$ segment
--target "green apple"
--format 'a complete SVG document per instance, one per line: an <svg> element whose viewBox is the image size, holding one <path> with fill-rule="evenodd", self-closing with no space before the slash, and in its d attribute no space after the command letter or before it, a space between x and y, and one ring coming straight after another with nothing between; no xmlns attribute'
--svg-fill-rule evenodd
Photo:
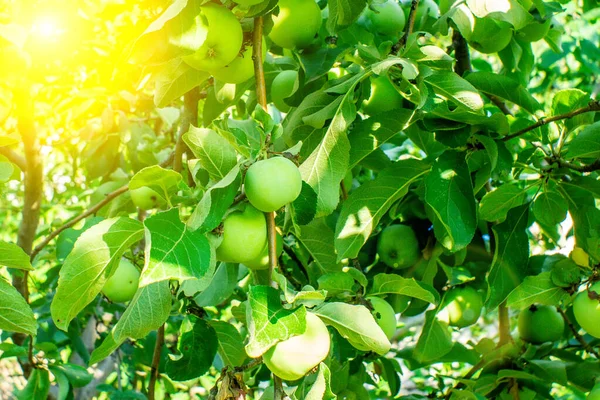
<svg viewBox="0 0 600 400"><path fill-rule="evenodd" d="M433 34L433 26L437 20L440 16L440 10L437 4L434 0L421 0L418 5L415 17L415 31L425 31ZM411 8L407 7L407 14Z"/></svg>
<svg viewBox="0 0 600 400"><path fill-rule="evenodd" d="M590 267L589 255L583 249L579 247L575 247L572 251L570 255L571 258L577 265L588 268Z"/></svg>
<svg viewBox="0 0 600 400"><path fill-rule="evenodd" d="M225 262L242 263L256 259L260 254L267 242L267 228L264 214L248 203L243 211L235 211L229 214L225 219L223 223L223 230L222 241L216 251L217 260Z"/></svg>
<svg viewBox="0 0 600 400"><path fill-rule="evenodd" d="M585 290L576 295L573 305L573 310L576 320L582 328L593 337L600 338L600 299L594 299L590 298L588 290ZM596 282L588 289L599 295L600 295L600 282Z"/></svg>
<svg viewBox="0 0 600 400"><path fill-rule="evenodd" d="M564 328L564 321L562 317L555 307L540 305L534 305L529 308L521 311L518 320L518 329L521 339L534 344L541 344L547 342L553 342L558 340L563 336Z"/></svg>
<svg viewBox="0 0 600 400"><path fill-rule="evenodd" d="M442 320L446 321L451 326L461 328L472 325L478 320L481 314L483 306L483 301L481 295L473 288L468 285L463 287L455 287L449 290L445 296L445 305L438 316Z"/></svg>
<svg viewBox="0 0 600 400"><path fill-rule="evenodd" d="M386 335L388 339L392 339L396 331L396 325L397 323L394 310L390 304L386 301L378 297L371 296L366 298L370 302L373 307L372 313L377 323Z"/></svg>
<svg viewBox="0 0 600 400"><path fill-rule="evenodd" d="M377 33L388 36L398 36L404 29L406 18L404 12L396 0L388 0L383 3L373 3L366 9L364 14L373 33Z"/></svg>
<svg viewBox="0 0 600 400"><path fill-rule="evenodd" d="M129 261L125 259L121 259L117 268L113 275L106 281L101 292L111 301L117 303L121 303L129 301L133 298L138 288L140 275L139 270Z"/></svg>
<svg viewBox="0 0 600 400"><path fill-rule="evenodd" d="M497 53L506 47L512 39L513 31L511 25L505 22L495 20L491 18L479 18L475 17L475 24L473 30L469 36L468 41L470 45L478 51L485 54Z"/></svg>
<svg viewBox="0 0 600 400"><path fill-rule="evenodd" d="M271 87L271 99L275 106L282 112L288 112L291 107L285 103L284 99L292 95L294 91L295 84L298 77L298 72L294 70L287 70L279 73L272 82Z"/></svg>
<svg viewBox="0 0 600 400"><path fill-rule="evenodd" d="M551 19L548 19L544 21L534 21L530 23L516 32L516 36L520 39L527 42L535 42L540 40L544 38L549 31L552 23Z"/></svg>
<svg viewBox="0 0 600 400"><path fill-rule="evenodd" d="M293 381L302 378L311 370L327 357L330 347L330 336L326 326L319 317L307 311L306 318L306 331L300 335L294 336L287 340L278 343L269 349L263 356L263 362L273 374L285 380Z"/></svg>
<svg viewBox="0 0 600 400"><path fill-rule="evenodd" d="M268 246L268 242L263 249L258 257L252 260L244 262L243 264L250 269L255 270L263 270L268 269L270 265L269 261ZM276 239L276 252L278 258L283 250L283 240L281 236L277 232Z"/></svg>
<svg viewBox="0 0 600 400"><path fill-rule="evenodd" d="M387 76L379 76L370 78L371 88L370 97L363 101L362 108L363 112L370 115L389 111L395 109L402 108L403 104L403 98L390 81Z"/></svg>
<svg viewBox="0 0 600 400"><path fill-rule="evenodd" d="M320 28L322 20L320 9L314 0L280 0L278 4L279 8L279 13L272 16L273 20L273 27L269 35L272 41L279 46L287 49L302 48L308 46L314 39Z"/></svg>
<svg viewBox="0 0 600 400"><path fill-rule="evenodd" d="M284 157L279 156L256 162L250 166L246 173L244 184L244 189L247 197L251 204L259 210L266 212L276 211L287 204L292 202L299 196L302 186L302 180L300 172L297 166L291 161Z"/></svg>
<svg viewBox="0 0 600 400"><path fill-rule="evenodd" d="M254 76L254 64L252 56L253 50L253 46L247 46L243 53L235 58L232 62L225 66L215 70L211 71L212 76L216 79L222 82L234 84L238 84L246 81ZM266 53L266 43L263 37L262 48L262 59L264 60Z"/></svg>
<svg viewBox="0 0 600 400"><path fill-rule="evenodd" d="M240 52L243 40L243 31L240 23L232 12L224 6L209 2L200 7L200 15L197 19L201 25L201 29L206 30L206 38L203 44L195 53L183 57L184 61L193 68L204 71L213 71L226 65L232 62Z"/></svg>
<svg viewBox="0 0 600 400"><path fill-rule="evenodd" d="M166 201L161 195L151 188L145 186L130 190L131 198L135 206L143 210L148 210L161 207L165 205Z"/></svg>
<svg viewBox="0 0 600 400"><path fill-rule="evenodd" d="M400 269L408 268L416 264L420 257L420 251L418 241L412 228L406 225L396 224L385 228L380 235L377 245L377 252L381 261L391 268Z"/></svg>

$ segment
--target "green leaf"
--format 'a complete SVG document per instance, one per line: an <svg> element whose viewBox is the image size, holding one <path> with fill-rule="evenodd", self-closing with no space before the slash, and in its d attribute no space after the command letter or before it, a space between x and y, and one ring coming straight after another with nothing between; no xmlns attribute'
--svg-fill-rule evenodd
<svg viewBox="0 0 600 400"><path fill-rule="evenodd" d="M214 270L216 260L213 249L206 236L198 231L190 231L186 225L179 219L179 211L176 207L167 211L155 214L144 221L146 242L145 259L145 265L140 278L140 287L163 280L176 279L181 282L190 279L201 279L210 271Z"/></svg>
<svg viewBox="0 0 600 400"><path fill-rule="evenodd" d="M486 303L486 308L491 311L498 307L516 287L520 285L527 273L525 266L528 265L529 253L529 239L527 234L529 205L527 204L510 210L504 223L496 225L492 228L494 234L496 246L490 271L487 278L488 286L488 293Z"/></svg>
<svg viewBox="0 0 600 400"><path fill-rule="evenodd" d="M244 348L244 339L235 326L223 321L211 320L209 323L216 333L218 341L218 353L223 361L224 364L228 366L241 366L248 357Z"/></svg>
<svg viewBox="0 0 600 400"><path fill-rule="evenodd" d="M198 307L216 306L227 300L233 293L238 283L239 264L224 263L220 263L207 288L194 297L194 301Z"/></svg>
<svg viewBox="0 0 600 400"><path fill-rule="evenodd" d="M435 93L465 109L478 114L482 114L483 110L484 102L476 88L470 83L453 72L445 71L435 71L425 78L425 82L431 85Z"/></svg>
<svg viewBox="0 0 600 400"><path fill-rule="evenodd" d="M182 180L182 175L172 170L166 169L157 165L144 168L135 174L128 185L130 190L137 189L143 187L148 187L154 190L166 200L167 200L172 193L176 191L179 184Z"/></svg>
<svg viewBox="0 0 600 400"><path fill-rule="evenodd" d="M434 304L439 303L439 295L435 289L421 282L416 281L414 278L405 278L396 274L390 274L380 273L375 276L373 280L373 285L369 293L370 295L393 294L397 294L409 296L415 298Z"/></svg>
<svg viewBox="0 0 600 400"><path fill-rule="evenodd" d="M113 275L119 264L121 257L127 249L143 238L142 224L138 221L123 217L119 217L102 221L84 232L79 238L60 270L57 290L51 305L52 318L59 329L66 331L71 320L100 293L106 281Z"/></svg>
<svg viewBox="0 0 600 400"><path fill-rule="evenodd" d="M564 386L568 384L567 372L566 367L566 363L558 360L528 360L528 369L534 374L540 378L548 382L554 382Z"/></svg>
<svg viewBox="0 0 600 400"><path fill-rule="evenodd" d="M309 224L302 226L298 239L302 245L304 245L313 259L313 261L323 273L340 271L341 267L336 258L336 254L334 244L334 233L328 225L324 217L313 221Z"/></svg>
<svg viewBox="0 0 600 400"><path fill-rule="evenodd" d="M368 309L361 305L354 305L338 302L326 303L314 310L314 313L320 317L327 324L332 326L345 338L357 344L362 348L368 349L382 355L389 351L391 345L385 334L381 329Z"/></svg>
<svg viewBox="0 0 600 400"><path fill-rule="evenodd" d="M59 371L65 375L70 383L74 387L81 387L85 386L91 382L94 376L88 372L87 369L79 365L67 363L66 364L54 365L49 368L54 374L56 370Z"/></svg>
<svg viewBox="0 0 600 400"><path fill-rule="evenodd" d="M31 335L35 335L37 331L37 323L32 310L20 293L10 283L0 276L0 329L13 332L18 332Z"/></svg>
<svg viewBox="0 0 600 400"><path fill-rule="evenodd" d="M506 217L508 211L523 204L527 198L526 193L527 189L523 189L514 183L505 183L494 190L485 194L480 203L479 208L479 217L483 220L492 222L493 221L503 221Z"/></svg>
<svg viewBox="0 0 600 400"><path fill-rule="evenodd" d="M187 319L182 323L179 335L177 349L180 354L177 356L170 356L166 364L166 373L170 379L177 381L185 381L199 377L208 371L217 352L218 344L217 335L215 331L205 320L194 318L194 321Z"/></svg>
<svg viewBox="0 0 600 400"><path fill-rule="evenodd" d="M34 368L32 371L25 388L17 393L17 398L20 400L38 400L47 399L50 388L50 379L48 370L38 368Z"/></svg>
<svg viewBox="0 0 600 400"><path fill-rule="evenodd" d="M331 372L325 363L320 363L317 373L309 375L302 381L302 383L294 394L296 399L309 400L326 400L337 399L336 395L332 392L331 385Z"/></svg>
<svg viewBox="0 0 600 400"><path fill-rule="evenodd" d="M566 218L568 210L568 205L566 200L557 191L546 190L538 195L534 201L532 210L537 220L544 224L552 226L561 222Z"/></svg>
<svg viewBox="0 0 600 400"><path fill-rule="evenodd" d="M264 286L252 286L248 296L249 307L247 313L249 337L249 341L246 347L246 351L250 357L255 358L260 356L279 341L284 341L295 335L303 334L306 329L306 311L304 307L300 307L293 310L283 308L280 298L280 292L272 287Z"/></svg>
<svg viewBox="0 0 600 400"><path fill-rule="evenodd" d="M442 245L452 251L457 251L466 247L471 241L474 235L477 223L477 214L470 173L464 153L453 151L445 151L433 165L432 169L425 182L425 200L438 218L433 222L435 235Z"/></svg>
<svg viewBox="0 0 600 400"><path fill-rule="evenodd" d="M303 181L302 182L302 186L300 194L291 205L291 213L293 220L296 225L305 225L310 223L314 218L316 214L317 199L317 195L310 185Z"/></svg>
<svg viewBox="0 0 600 400"><path fill-rule="evenodd" d="M211 178L216 181L223 179L231 169L235 167L237 163L237 157L235 149L227 140L212 129L202 128L197 128L191 125L188 132L183 135L183 139L200 162L203 168L207 170Z"/></svg>
<svg viewBox="0 0 600 400"><path fill-rule="evenodd" d="M2 241L0 241L0 266L4 266L10 268L25 270L33 270L30 260L29 256L22 250L22 248L14 244Z"/></svg>
<svg viewBox="0 0 600 400"><path fill-rule="evenodd" d="M56 255L58 260L62 263L66 259L72 250L77 240L85 230L89 229L92 226L103 220L103 217L92 217L85 220L85 224L81 229L77 229L69 228L60 233L56 241Z"/></svg>
<svg viewBox="0 0 600 400"><path fill-rule="evenodd" d="M165 107L174 101L180 98L186 93L198 86L204 81L210 77L209 73L193 69L186 64L181 58L175 58L162 65L160 70L155 76L154 103L156 107Z"/></svg>
<svg viewBox="0 0 600 400"><path fill-rule="evenodd" d="M429 362L439 358L450 352L453 346L452 337L447 325L436 318L436 310L429 310L426 314L425 324L421 333L414 351L414 355L416 360L423 363Z"/></svg>
<svg viewBox="0 0 600 400"><path fill-rule="evenodd" d="M574 139L569 142L567 156L571 158L600 158L600 121L586 127L580 132L577 135Z"/></svg>
<svg viewBox="0 0 600 400"><path fill-rule="evenodd" d="M9 181L14 174L15 172L15 166L10 161L4 160L2 156L0 154L0 183L4 183Z"/></svg>
<svg viewBox="0 0 600 400"><path fill-rule="evenodd" d="M595 207L583 207L571 211L574 222L575 235L577 246L584 249L595 263L600 263L600 210Z"/></svg>
<svg viewBox="0 0 600 400"><path fill-rule="evenodd" d="M569 294L562 288L555 285L552 281L551 276L551 272L544 272L538 275L526 277L523 282L510 293L507 299L507 306L513 308L524 309L534 304L542 304L552 306L558 306L563 301L568 300Z"/></svg>
<svg viewBox="0 0 600 400"><path fill-rule="evenodd" d="M318 279L318 286L319 290L323 290L327 292L328 296L336 296L339 294L346 292L354 293L353 287L356 281L349 274L342 272L333 272L322 275Z"/></svg>
<svg viewBox="0 0 600 400"><path fill-rule="evenodd" d="M429 165L421 161L415 160L402 160L395 163L390 167L380 173L374 180L366 182L354 191L343 204L336 226L335 239L335 245L337 252L337 261L347 258L354 258L370 236L384 214L388 211L392 204L404 196L408 191L409 185L429 171Z"/></svg>
<svg viewBox="0 0 600 400"><path fill-rule="evenodd" d="M590 100L590 95L587 93L579 89L570 88L558 91L553 97L551 110L553 115L565 114L588 105ZM594 113L584 113L567 119L562 122L569 132L582 125L590 124L594 122Z"/></svg>
<svg viewBox="0 0 600 400"><path fill-rule="evenodd" d="M349 25L356 21L361 14L366 4L366 0L328 0L329 13L329 17L327 21L327 27L329 32L333 34L337 31L339 27L344 27Z"/></svg>
<svg viewBox="0 0 600 400"><path fill-rule="evenodd" d="M468 74L465 79L481 92L499 97L499 98L507 100L521 107L531 113L541 109L541 107L537 100L531 95L527 89L511 78L491 72L485 72L481 71Z"/></svg>

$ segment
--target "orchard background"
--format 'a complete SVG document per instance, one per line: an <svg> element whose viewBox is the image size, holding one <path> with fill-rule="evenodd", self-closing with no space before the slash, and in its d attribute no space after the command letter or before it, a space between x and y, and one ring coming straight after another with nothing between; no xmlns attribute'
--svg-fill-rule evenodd
<svg viewBox="0 0 600 400"><path fill-rule="evenodd" d="M597 116L600 66L600 8L596 0L423 0L419 1L343 0L99 0L63 1L7 0L0 9L0 399L260 399L584 399L600 399L600 304L600 123Z"/></svg>

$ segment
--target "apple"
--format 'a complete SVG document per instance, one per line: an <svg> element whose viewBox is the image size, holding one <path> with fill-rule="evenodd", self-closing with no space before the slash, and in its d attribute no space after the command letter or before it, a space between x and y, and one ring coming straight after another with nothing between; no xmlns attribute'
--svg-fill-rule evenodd
<svg viewBox="0 0 600 400"><path fill-rule="evenodd" d="M248 203L243 211L235 211L229 214L225 219L223 223L223 231L222 240L216 251L217 260L225 262L238 263L243 263L258 258L267 242L267 228L264 214Z"/></svg>
<svg viewBox="0 0 600 400"><path fill-rule="evenodd" d="M370 97L363 101L362 108L364 113L371 115L388 111L395 109L402 108L403 104L403 98L390 81L387 76L370 77L371 89Z"/></svg>
<svg viewBox="0 0 600 400"><path fill-rule="evenodd" d="M263 362L273 374L285 380L293 381L302 378L311 370L327 357L330 347L330 336L326 326L319 317L307 311L306 316L306 331L299 335L294 336L271 347L263 356Z"/></svg>
<svg viewBox="0 0 600 400"><path fill-rule="evenodd" d="M473 288L468 285L463 287L455 287L447 291L445 298L445 304L438 317L442 320L446 321L451 326L462 328L472 325L477 322L481 314L483 306L483 301L481 295Z"/></svg>
<svg viewBox="0 0 600 400"><path fill-rule="evenodd" d="M372 32L388 36L397 36L404 30L406 19L404 12L396 0L388 0L383 3L373 3L366 9L364 14L368 22L368 25Z"/></svg>
<svg viewBox="0 0 600 400"><path fill-rule="evenodd" d="M166 204L166 200L157 192L151 188L146 186L145 186L130 190L131 198L135 206L143 210L148 210L161 207Z"/></svg>
<svg viewBox="0 0 600 400"><path fill-rule="evenodd" d="M572 251L570 255L571 258L577 265L588 268L590 267L589 255L583 249L579 247L575 247Z"/></svg>
<svg viewBox="0 0 600 400"><path fill-rule="evenodd" d="M295 84L298 77L298 72L294 70L287 70L279 73L272 82L271 87L271 100L280 112L288 112L291 107L285 103L284 99L292 95L294 91Z"/></svg>
<svg viewBox="0 0 600 400"><path fill-rule="evenodd" d="M433 34L433 26L437 20L440 16L440 10L437 4L434 0L421 0L417 8L415 18L415 31L425 31ZM411 8L407 7L407 14Z"/></svg>
<svg viewBox="0 0 600 400"><path fill-rule="evenodd" d="M600 300L590 298L589 293L590 290L600 295L600 282L595 282L590 288L579 293L576 297L573 303L573 309L576 320L581 327L584 330L593 337L600 338Z"/></svg>
<svg viewBox="0 0 600 400"><path fill-rule="evenodd" d="M563 335L565 325L562 317L555 307L540 305L534 305L527 309L520 312L518 320L518 329L521 339L534 344L541 344L547 342L553 342L559 340Z"/></svg>
<svg viewBox="0 0 600 400"><path fill-rule="evenodd" d="M252 56L253 52L253 46L247 46L243 53L235 58L232 62L225 66L215 70L211 71L213 77L218 80L225 83L238 84L246 81L254 76L254 64ZM266 53L266 43L263 37L262 48L262 59L264 60Z"/></svg>
<svg viewBox="0 0 600 400"><path fill-rule="evenodd" d="M544 21L534 21L528 24L516 32L516 36L522 40L528 42L535 42L540 40L544 38L549 31L552 23L551 19L548 19Z"/></svg>
<svg viewBox="0 0 600 400"><path fill-rule="evenodd" d="M245 193L250 203L259 210L265 212L270 212L275 211L287 204L292 202L299 196L302 186L302 180L300 172L298 168L293 162L286 158L281 156L277 156L269 159L258 161L251 165L246 174L244 184Z"/></svg>
<svg viewBox="0 0 600 400"><path fill-rule="evenodd" d="M410 226L399 224L395 224L385 228L380 235L377 245L377 252L381 261L391 268L400 269L408 268L416 264L420 257L419 245L415 234Z"/></svg>
<svg viewBox="0 0 600 400"><path fill-rule="evenodd" d="M595 385L589 393L586 399L587 400L600 400L600 383L599 383Z"/></svg>
<svg viewBox="0 0 600 400"><path fill-rule="evenodd" d="M129 301L133 298L138 288L140 275L139 270L129 261L125 259L121 259L117 268L111 277L110 276L103 286L102 293L111 301L117 303L121 303Z"/></svg>
<svg viewBox="0 0 600 400"><path fill-rule="evenodd" d="M501 21L497 21L491 18L479 18L475 17L475 24L473 30L470 34L468 40L469 44L478 51L485 54L489 54L498 52L505 48L509 44L512 39L513 31L510 24Z"/></svg>
<svg viewBox="0 0 600 400"><path fill-rule="evenodd" d="M377 323L386 335L388 339L392 339L396 331L396 325L397 323L394 310L390 304L386 301L378 297L371 296L366 298L370 302L373 307L372 313Z"/></svg>
<svg viewBox="0 0 600 400"><path fill-rule="evenodd" d="M261 253L257 258L244 262L243 264L250 269L255 270L263 270L268 269L270 265L269 261L268 246L267 242ZM276 252L278 258L283 250L283 240L281 236L277 232L276 239Z"/></svg>
<svg viewBox="0 0 600 400"><path fill-rule="evenodd" d="M232 12L224 6L209 2L200 7L200 17L198 19L202 25L202 29L207 31L205 40L201 47L194 53L183 57L184 61L193 68L204 71L211 71L225 66L233 61L239 53L243 42L243 31L240 23Z"/></svg>
<svg viewBox="0 0 600 400"><path fill-rule="evenodd" d="M286 49L303 48L307 46L312 42L319 30L322 23L321 12L318 6L314 0L280 0L278 4L279 6L279 11L278 15L273 15L273 27L269 35L272 41L279 46Z"/></svg>

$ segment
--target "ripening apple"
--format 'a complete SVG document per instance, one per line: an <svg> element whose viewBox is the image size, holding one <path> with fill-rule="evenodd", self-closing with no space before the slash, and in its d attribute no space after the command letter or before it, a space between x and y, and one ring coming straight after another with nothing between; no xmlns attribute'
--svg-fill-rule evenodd
<svg viewBox="0 0 600 400"><path fill-rule="evenodd" d="M555 307L540 305L534 305L529 308L521 311L518 320L518 329L520 337L525 341L535 344L541 344L547 342L553 342L559 340L563 335L565 325L562 317Z"/></svg>
<svg viewBox="0 0 600 400"><path fill-rule="evenodd" d="M415 31L425 31L433 34L433 26L437 20L440 16L440 10L438 4L433 0L421 0L417 8L415 18ZM407 8L407 12L409 12L410 8L411 7Z"/></svg>
<svg viewBox="0 0 600 400"><path fill-rule="evenodd" d="M473 30L469 36L468 43L478 51L485 54L489 54L498 52L505 48L509 44L512 39L513 31L510 24L502 21L497 21L491 18L479 18L475 17L475 24Z"/></svg>
<svg viewBox="0 0 600 400"><path fill-rule="evenodd" d="M319 30L322 23L321 12L318 6L314 0L280 0L278 4L279 8L279 15L272 15L273 21L273 27L269 35L272 41L279 46L286 49L303 48L307 46L312 42Z"/></svg>
<svg viewBox="0 0 600 400"><path fill-rule="evenodd" d="M216 250L216 256L219 261L235 263L243 263L258 258L267 242L267 228L264 214L248 203L243 211L235 211L229 214L225 219L223 223L223 231L222 240L219 246Z"/></svg>
<svg viewBox="0 0 600 400"><path fill-rule="evenodd" d="M244 262L243 264L250 269L255 270L263 270L268 269L270 265L269 260L268 247L268 243L267 243L257 258ZM283 239L279 233L277 233L276 238L276 254L278 258L283 250Z"/></svg>
<svg viewBox="0 0 600 400"><path fill-rule="evenodd" d="M134 296L138 288L140 275L139 270L129 261L125 259L121 259L117 268L113 275L106 281L103 287L102 292L109 300L116 303L120 303L130 301Z"/></svg>
<svg viewBox="0 0 600 400"><path fill-rule="evenodd" d="M595 385L589 393L586 399L587 400L600 400L600 383L599 383Z"/></svg>
<svg viewBox="0 0 600 400"><path fill-rule="evenodd" d="M370 302L373 307L372 313L376 322L384 332L388 339L392 339L396 331L396 323L397 323L394 310L390 304L386 301L378 297L371 296L366 298Z"/></svg>
<svg viewBox="0 0 600 400"><path fill-rule="evenodd" d="M302 180L300 172L297 166L291 161L284 157L278 156L256 162L247 170L244 183L244 189L249 202L260 211L267 212L275 211L289 203L293 202L300 194L302 186Z"/></svg>
<svg viewBox="0 0 600 400"><path fill-rule="evenodd" d="M383 3L373 3L366 9L364 13L372 31L387 36L398 36L404 29L406 18L404 12L397 1L398 0L388 0Z"/></svg>
<svg viewBox="0 0 600 400"><path fill-rule="evenodd" d="M449 290L445 296L445 305L438 316L442 320L446 321L450 326L454 326L460 328L466 327L474 324L479 318L481 314L483 306L483 300L480 294L473 288L468 285L463 287L455 287Z"/></svg>
<svg viewBox="0 0 600 400"><path fill-rule="evenodd" d="M418 241L412 228L406 225L398 224L394 224L385 228L380 235L377 245L377 252L381 261L391 268L400 269L408 268L416 264L420 257L420 251Z"/></svg>
<svg viewBox="0 0 600 400"><path fill-rule="evenodd" d="M579 293L576 297L573 304L573 309L576 320L582 328L589 334L597 338L600 338L600 299L590 297L590 291L592 291L599 295L600 295L600 282L595 282L590 288Z"/></svg>
<svg viewBox="0 0 600 400"><path fill-rule="evenodd" d="M271 87L271 100L280 112L288 112L291 107L285 103L284 99L292 95L294 91L295 84L298 77L298 72L294 70L287 70L279 73L272 82Z"/></svg>
<svg viewBox="0 0 600 400"><path fill-rule="evenodd" d="M211 71L225 66L233 61L238 54L241 48L243 40L243 31L240 23L232 12L224 6L209 2L200 7L202 29L207 31L205 40L201 47L194 53L183 57L184 61L193 68L204 71Z"/></svg>
<svg viewBox="0 0 600 400"><path fill-rule="evenodd" d="M403 98L391 82L387 76L370 77L371 87L370 98L363 100L362 109L364 113L371 115L378 113L386 112L395 109L402 108L403 102Z"/></svg>
<svg viewBox="0 0 600 400"><path fill-rule="evenodd" d="M589 255L585 252L585 250L579 247L574 247L570 255L571 258L577 265L588 268L590 267Z"/></svg>
<svg viewBox="0 0 600 400"><path fill-rule="evenodd" d="M516 36L524 41L529 42L535 42L540 40L544 38L550 30L552 21L548 19L543 21L534 21L528 24L516 32Z"/></svg>
<svg viewBox="0 0 600 400"><path fill-rule="evenodd" d="M166 204L166 200L157 192L153 189L149 187L144 186L131 190L130 188L130 193L132 201L136 207L142 210L148 210L161 207Z"/></svg>
<svg viewBox="0 0 600 400"><path fill-rule="evenodd" d="M242 54L237 56L232 62L225 66L210 72L215 79L225 83L238 84L246 81L254 76L254 64L252 56L253 50L253 46L247 46ZM266 43L263 37L262 46L262 59L264 60L266 53Z"/></svg>
<svg viewBox="0 0 600 400"><path fill-rule="evenodd" d="M263 361L272 373L285 380L293 381L302 378L311 370L327 357L330 347L330 336L326 326L319 317L307 311L306 316L306 331L300 335L294 336L271 347L263 356Z"/></svg>

